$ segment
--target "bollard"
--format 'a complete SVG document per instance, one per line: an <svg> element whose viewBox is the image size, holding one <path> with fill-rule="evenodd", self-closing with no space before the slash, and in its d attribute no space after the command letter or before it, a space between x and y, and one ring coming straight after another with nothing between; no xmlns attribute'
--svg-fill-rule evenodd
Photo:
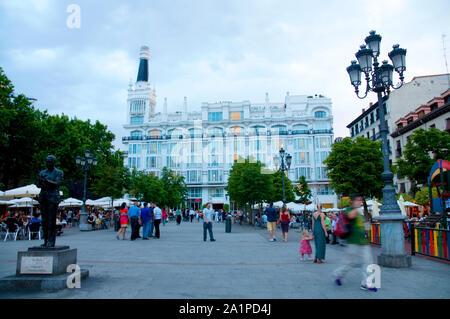
<svg viewBox="0 0 450 319"><path fill-rule="evenodd" d="M225 231L226 233L230 233L231 231L231 216L227 216L226 221L225 227Z"/></svg>

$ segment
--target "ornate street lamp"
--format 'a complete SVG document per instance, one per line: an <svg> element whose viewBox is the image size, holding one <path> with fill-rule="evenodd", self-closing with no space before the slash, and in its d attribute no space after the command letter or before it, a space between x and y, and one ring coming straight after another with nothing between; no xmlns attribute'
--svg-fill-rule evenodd
<svg viewBox="0 0 450 319"><path fill-rule="evenodd" d="M87 222L87 215L85 202L86 202L87 179L87 174L91 167L92 166L96 166L97 164L97 159L95 156L91 156L90 151L86 149L85 153L85 157L76 156L76 164L81 166L83 168L84 172L84 182L83 197L83 201L82 208L80 214L80 231L86 231L91 230L91 228Z"/></svg>
<svg viewBox="0 0 450 319"><path fill-rule="evenodd" d="M385 183L383 190L383 200L382 207L380 211L380 217L376 218L380 222L382 246L382 251L378 258L378 264L390 267L411 267L411 257L405 253L403 222L405 217L401 215L401 212L397 202L395 190L392 185L393 181L393 174L390 170L388 143L387 139L388 131L387 125L385 119L385 111L383 105L383 97L387 100L391 89L399 89L403 84L404 78L403 73L406 69L405 62L406 50L398 47L400 45L394 45L392 50L388 55L392 62L393 66L387 61L383 61L380 67L378 60L380 50L381 36L372 31L369 36L365 38L366 45L362 45L359 50L355 55L358 61L352 61L347 70L350 77L350 82L354 86L356 95L361 99L365 98L370 90L377 93L380 124L380 133L382 140L382 149L384 170L382 174L382 178ZM362 74L364 74L366 82L366 88L363 96L359 96L359 88ZM393 70L398 73L400 81L395 87L393 84Z"/></svg>
<svg viewBox="0 0 450 319"><path fill-rule="evenodd" d="M289 171L289 169L291 165L292 160L292 156L289 154L285 154L285 151L282 147L279 152L279 156L277 155L274 156L274 163L278 170L282 171L282 180L283 200L283 204L287 203L286 202L285 189L285 171ZM281 160L281 164L279 168L278 169L279 157Z"/></svg>

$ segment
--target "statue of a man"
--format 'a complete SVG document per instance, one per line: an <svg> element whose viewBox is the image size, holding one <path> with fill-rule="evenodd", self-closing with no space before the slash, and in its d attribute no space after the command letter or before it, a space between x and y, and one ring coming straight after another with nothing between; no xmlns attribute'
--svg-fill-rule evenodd
<svg viewBox="0 0 450 319"><path fill-rule="evenodd" d="M56 158L52 154L46 157L46 164L47 168L39 173L37 186L41 188L39 196L39 200L42 217L42 221L44 240L44 244L40 247L54 247L56 238L56 217L59 201L60 203L59 187L62 183L63 177L63 172L55 168Z"/></svg>

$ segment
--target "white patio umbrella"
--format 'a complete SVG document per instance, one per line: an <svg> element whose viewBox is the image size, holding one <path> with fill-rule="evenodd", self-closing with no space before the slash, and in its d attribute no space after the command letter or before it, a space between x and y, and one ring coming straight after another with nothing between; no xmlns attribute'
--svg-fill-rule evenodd
<svg viewBox="0 0 450 319"><path fill-rule="evenodd" d="M407 207L419 207L420 205L407 201L405 203L404 201L404 206Z"/></svg>
<svg viewBox="0 0 450 319"><path fill-rule="evenodd" d="M119 207L121 206L124 201L128 207L129 206L132 205L132 201L128 200L130 199L125 199L123 198L121 199L117 199L113 201L113 207Z"/></svg>
<svg viewBox="0 0 450 319"><path fill-rule="evenodd" d="M87 206L95 206L96 202L95 201L91 199L87 199L85 203Z"/></svg>
<svg viewBox="0 0 450 319"><path fill-rule="evenodd" d="M281 208L283 206L283 202L281 201L277 201L279 202L274 202L273 205L273 207L276 207Z"/></svg>
<svg viewBox="0 0 450 319"><path fill-rule="evenodd" d="M74 198L67 198L58 205L61 207L81 207L83 203L82 201Z"/></svg>
<svg viewBox="0 0 450 319"><path fill-rule="evenodd" d="M294 202L291 202L286 204L287 208L292 211L295 212L302 210L303 206L304 205L300 205Z"/></svg>
<svg viewBox="0 0 450 319"><path fill-rule="evenodd" d="M14 208L30 208L35 207L32 204L22 203L18 204L13 204L7 207Z"/></svg>
<svg viewBox="0 0 450 319"><path fill-rule="evenodd" d="M25 186L5 191L3 197L11 198L28 197L36 197L38 196L40 192L40 188L38 188L35 184L32 184Z"/></svg>
<svg viewBox="0 0 450 319"><path fill-rule="evenodd" d="M29 197L22 197L24 198L10 200L9 202L13 204L22 205L32 205L30 206L18 206L21 207L31 207L34 205L38 205L39 203L39 202Z"/></svg>

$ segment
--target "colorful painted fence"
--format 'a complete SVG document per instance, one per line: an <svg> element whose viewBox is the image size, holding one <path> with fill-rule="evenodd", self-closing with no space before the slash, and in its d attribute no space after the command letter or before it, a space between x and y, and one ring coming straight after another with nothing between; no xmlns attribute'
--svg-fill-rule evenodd
<svg viewBox="0 0 450 319"><path fill-rule="evenodd" d="M411 249L411 255L419 254L433 257L448 260L450 260L450 248L449 243L450 237L449 230L434 228L416 227L416 225L412 224Z"/></svg>
<svg viewBox="0 0 450 319"><path fill-rule="evenodd" d="M381 245L381 241L380 224L378 223L372 223L370 229L368 230L366 230L366 236L369 242L369 243L379 245Z"/></svg>

